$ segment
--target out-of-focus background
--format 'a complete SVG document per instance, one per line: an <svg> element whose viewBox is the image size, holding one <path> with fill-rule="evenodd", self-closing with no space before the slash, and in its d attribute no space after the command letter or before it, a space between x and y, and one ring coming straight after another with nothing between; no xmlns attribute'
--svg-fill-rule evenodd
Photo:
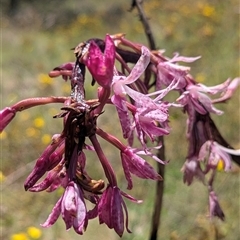
<svg viewBox="0 0 240 240"><path fill-rule="evenodd" d="M61 78L51 80L46 73L63 62L74 61L74 53L70 50L80 42L92 37L104 38L106 33L126 33L126 37L133 41L148 44L136 11L129 12L131 0L111 1L104 0L98 1L90 0L86 1L34 0L1 0L1 17L1 108L11 105L22 99L36 96L69 95L69 83L65 83ZM13 121L0 136L1 142L1 228L2 239L21 240L41 239L48 240L83 239L120 239L115 233L104 225L99 225L97 220L91 220L84 236L77 236L73 230L65 231L64 222L60 218L53 227L46 229L39 227L44 222L62 192L58 191L51 193L37 193L25 192L23 186L24 181L34 165L34 160L39 156L50 141L52 134L61 132L62 124L60 119L53 119L52 116L59 112L60 105L54 104L50 106L39 107L19 113ZM222 1L216 0L145 0L144 8L151 24L158 49L166 49L166 55L171 57L176 51L185 56L203 56L200 60L192 64L192 74L198 81L210 86L222 82L228 78L239 76L239 0ZM166 139L166 157L170 162L166 169L164 198L159 235L161 239L183 240L218 239L236 240L240 236L239 223L239 168L234 165L230 173L218 172L215 188L226 216L225 223L215 218L212 222L208 218L208 198L206 186L196 181L189 187L183 184L181 170L187 151L185 136L185 117L180 110L173 110L171 114L172 133ZM148 240L156 183L135 178L131 195L145 201L141 204L134 204L126 200L129 211L129 223L132 234L124 233L123 240ZM230 102L217 106L226 113L221 116L212 116L224 137L236 148L240 148L239 133L239 89ZM118 153L112 151L108 144L104 144L106 153L117 173L121 187L126 188ZM112 109L108 109L101 117L102 128L117 133ZM102 178L102 170L95 155L88 157L88 167L97 178ZM95 91L88 83L87 98L95 97Z"/></svg>

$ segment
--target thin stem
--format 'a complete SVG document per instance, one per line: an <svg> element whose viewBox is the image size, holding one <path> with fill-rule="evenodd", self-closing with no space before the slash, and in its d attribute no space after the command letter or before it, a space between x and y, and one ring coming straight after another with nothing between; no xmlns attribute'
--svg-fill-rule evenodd
<svg viewBox="0 0 240 240"><path fill-rule="evenodd" d="M17 111L22 111L27 109L33 107L41 105L44 105L52 103L64 103L67 99L68 101L69 97L37 97L35 98L29 98L21 101L13 105L12 108L13 108Z"/></svg>
<svg viewBox="0 0 240 240"><path fill-rule="evenodd" d="M112 144L121 151L124 151L127 147L123 144L118 139L112 135L103 131L102 129L98 128L96 128L96 133L100 136L107 141Z"/></svg>
<svg viewBox="0 0 240 240"><path fill-rule="evenodd" d="M106 157L102 150L102 149L97 139L95 134L89 137L89 138L92 143L100 161L104 170L106 176L111 186L117 186L117 182L116 177L112 168L112 167Z"/></svg>
<svg viewBox="0 0 240 240"><path fill-rule="evenodd" d="M149 45L152 50L155 50L156 48L155 42L154 39L151 28L149 24L148 20L142 7L143 0L135 0L135 5L139 13L140 19L143 25L144 30L148 40L149 41Z"/></svg>
<svg viewBox="0 0 240 240"><path fill-rule="evenodd" d="M94 114L100 114L102 111L105 105L108 101L111 93L111 91L110 87L105 88L101 87L99 87L98 90L98 94L100 105L94 110Z"/></svg>

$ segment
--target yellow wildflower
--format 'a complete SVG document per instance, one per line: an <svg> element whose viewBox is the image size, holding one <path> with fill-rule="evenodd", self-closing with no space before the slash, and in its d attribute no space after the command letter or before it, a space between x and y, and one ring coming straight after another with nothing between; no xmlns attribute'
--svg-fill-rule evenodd
<svg viewBox="0 0 240 240"><path fill-rule="evenodd" d="M43 74L39 74L38 79L39 83L45 85L52 85L53 83L53 79L48 76L49 75Z"/></svg>
<svg viewBox="0 0 240 240"><path fill-rule="evenodd" d="M33 239L39 239L41 237L42 233L40 229L35 227L28 227L27 232L29 236Z"/></svg>
<svg viewBox="0 0 240 240"><path fill-rule="evenodd" d="M214 7L209 5L205 5L204 7L203 5L202 11L202 15L206 17L211 17L215 15L215 8Z"/></svg>
<svg viewBox="0 0 240 240"><path fill-rule="evenodd" d="M40 128L41 128L45 125L45 121L44 120L42 117L39 117L34 119L34 123L35 127Z"/></svg>
<svg viewBox="0 0 240 240"><path fill-rule="evenodd" d="M11 240L28 240L29 239L25 233L24 232L20 232L20 233L13 234L11 237Z"/></svg>

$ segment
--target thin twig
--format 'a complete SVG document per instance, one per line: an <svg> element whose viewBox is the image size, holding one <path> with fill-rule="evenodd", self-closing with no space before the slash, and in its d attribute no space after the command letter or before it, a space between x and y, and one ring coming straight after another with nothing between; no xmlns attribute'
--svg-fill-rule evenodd
<svg viewBox="0 0 240 240"><path fill-rule="evenodd" d="M156 48L156 47L153 35L148 20L142 7L143 0L133 0L131 9L129 10L133 10L135 6L136 7L139 13L140 21L142 22L145 33L149 42L149 45L152 50L155 50Z"/></svg>

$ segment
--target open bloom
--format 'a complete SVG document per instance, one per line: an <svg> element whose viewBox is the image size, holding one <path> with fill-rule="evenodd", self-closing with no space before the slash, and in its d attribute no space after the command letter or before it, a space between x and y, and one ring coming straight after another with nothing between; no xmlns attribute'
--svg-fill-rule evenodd
<svg viewBox="0 0 240 240"><path fill-rule="evenodd" d="M212 100L213 103L216 103L223 102L231 98L233 94L236 90L237 88L240 84L240 77L236 77L238 78L234 78L228 86L226 90L222 94L220 97L220 98Z"/></svg>
<svg viewBox="0 0 240 240"><path fill-rule="evenodd" d="M113 74L115 58L115 46L113 41L109 35L106 35L105 42L105 49L103 54L99 47L94 41L90 41L89 52L87 58L85 62L86 65L93 77L98 83L100 86L105 87L109 87L111 83L113 78Z"/></svg>
<svg viewBox="0 0 240 240"><path fill-rule="evenodd" d="M210 140L206 142L202 145L202 146L199 153L199 160L203 161L204 160L205 160L206 168L205 172L207 172L211 169L216 169L218 164L219 164L219 161L222 161L224 171L229 171L231 168L232 164L231 160L232 156L240 156L240 150L230 149L232 148L227 148L221 145L215 141L210 141Z"/></svg>
<svg viewBox="0 0 240 240"><path fill-rule="evenodd" d="M125 89L128 94L135 102L136 109L134 113L133 111L135 125L132 127L136 128L136 132L139 139L143 146L145 147L145 143L144 138L146 134L153 142L156 137L169 134L168 124L167 123L169 114L168 113L168 109L170 105L150 98L150 97L134 90L126 86Z"/></svg>
<svg viewBox="0 0 240 240"><path fill-rule="evenodd" d="M163 123L164 127L168 125L166 124L168 117L168 105L160 102L160 98L158 97L154 100L147 95L132 89L127 85L134 83L142 74L148 65L150 60L150 53L148 49L143 46L141 56L129 75L128 77L122 76L114 76L113 83L113 88L114 94L111 100L117 109L123 132L123 136L126 138L130 137L133 130L135 127L138 136L143 146L145 146L145 142L144 138L146 134L153 142L154 137L164 135L169 133L167 129L162 128L155 123ZM128 95L134 102L134 106L131 110L134 116L132 124L130 117L127 106L127 101L126 96ZM163 96L172 89L166 89L166 93L161 92L161 96ZM172 83L171 87L174 85Z"/></svg>
<svg viewBox="0 0 240 240"><path fill-rule="evenodd" d="M183 89L187 85L187 81L186 78L190 70L190 67L182 66L175 63L178 62L193 62L199 59L201 57L187 57L179 56L177 53L173 58L167 61L160 61L157 66L157 80L156 85L157 89L161 89L162 85L169 86L172 82L173 81L177 79L178 81L178 85L177 83L176 89Z"/></svg>
<svg viewBox="0 0 240 240"><path fill-rule="evenodd" d="M149 63L150 59L150 52L146 47L142 47L142 53L139 59L128 76L114 76L112 85L114 93L114 94L111 99L117 110L122 128L124 138L129 138L131 135L132 129L130 116L128 112L127 105L127 101L126 97L127 93L126 89L130 89L128 88L130 87L126 88L127 85L135 82L142 74L145 70Z"/></svg>
<svg viewBox="0 0 240 240"><path fill-rule="evenodd" d="M183 105L189 104L191 102L194 106L196 111L202 114L210 113L214 113L219 115L223 113L223 112L219 110L214 107L212 101L209 96L206 95L206 93L213 94L219 93L227 90L227 88L230 82L229 80L228 80L223 83L213 87L208 87L202 84L193 84L189 83L186 88L186 91L182 93L182 95L176 100Z"/></svg>

